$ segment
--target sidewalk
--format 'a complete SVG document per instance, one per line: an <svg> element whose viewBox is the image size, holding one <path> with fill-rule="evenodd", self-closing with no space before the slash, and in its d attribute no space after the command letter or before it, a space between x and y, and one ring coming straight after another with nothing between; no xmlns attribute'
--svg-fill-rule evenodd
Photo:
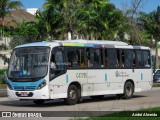
<svg viewBox="0 0 160 120"><path fill-rule="evenodd" d="M0 90L0 97L6 97L7 96L7 92L6 89L2 89L4 90Z"/></svg>

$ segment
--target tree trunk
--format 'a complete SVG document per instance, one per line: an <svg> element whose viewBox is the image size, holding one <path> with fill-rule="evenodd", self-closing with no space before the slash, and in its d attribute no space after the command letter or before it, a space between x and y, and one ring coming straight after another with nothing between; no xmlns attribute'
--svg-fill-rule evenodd
<svg viewBox="0 0 160 120"><path fill-rule="evenodd" d="M155 61L155 68L158 69L159 68L158 55L158 39L156 39L155 45L156 51L155 58L156 56Z"/></svg>
<svg viewBox="0 0 160 120"><path fill-rule="evenodd" d="M150 47L153 48L153 34L151 37L151 43Z"/></svg>
<svg viewBox="0 0 160 120"><path fill-rule="evenodd" d="M72 39L72 35L71 31L68 31L68 40L71 40Z"/></svg>
<svg viewBox="0 0 160 120"><path fill-rule="evenodd" d="M4 17L2 15L2 39L4 36Z"/></svg>

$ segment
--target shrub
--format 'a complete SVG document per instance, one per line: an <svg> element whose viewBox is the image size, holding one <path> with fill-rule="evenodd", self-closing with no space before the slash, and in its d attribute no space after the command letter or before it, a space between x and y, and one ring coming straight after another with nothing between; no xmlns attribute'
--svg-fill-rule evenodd
<svg viewBox="0 0 160 120"><path fill-rule="evenodd" d="M5 84L5 72L8 70L2 69L4 70L0 70L0 84Z"/></svg>

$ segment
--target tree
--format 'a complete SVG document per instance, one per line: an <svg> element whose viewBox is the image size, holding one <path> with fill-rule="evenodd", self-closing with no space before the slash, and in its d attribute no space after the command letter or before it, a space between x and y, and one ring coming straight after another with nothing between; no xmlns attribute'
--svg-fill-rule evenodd
<svg viewBox="0 0 160 120"><path fill-rule="evenodd" d="M81 28L78 30L78 34L79 32L81 36L88 36L85 38L90 39L113 39L116 33L119 28L119 22L121 21L122 13L120 10L116 9L114 5L112 4L107 0L85 0L84 3L83 8L80 8L77 12L77 28Z"/></svg>
<svg viewBox="0 0 160 120"><path fill-rule="evenodd" d="M44 11L46 14L47 25L49 29L48 34L49 32L52 37L52 35L57 38L59 38L58 37L63 39L67 38L65 36L68 32L72 32L73 33L75 28L74 28L76 23L76 19L75 17L76 11L79 7L81 4L81 0L63 0L59 1L55 0L46 0L46 3L43 5Z"/></svg>
<svg viewBox="0 0 160 120"><path fill-rule="evenodd" d="M39 30L36 23L33 22L29 23L22 21L24 22L19 23L15 29L14 27L14 31L12 33L12 39L10 43L10 46L13 48L16 46L21 44L34 42L41 41L40 37Z"/></svg>
<svg viewBox="0 0 160 120"><path fill-rule="evenodd" d="M0 0L0 17L2 20L2 26L4 26L4 20L5 16L9 14L9 10L13 9L17 9L21 7L22 5L23 4L19 1L15 1L5 0Z"/></svg>
<svg viewBox="0 0 160 120"><path fill-rule="evenodd" d="M124 16L126 16L125 20L124 18L124 22L123 26L126 26L122 29L121 30L123 31L120 31L120 35L121 34L125 32L129 35L130 39L129 38L129 43L135 45L140 45L144 43L142 43L143 35L139 26L138 23L137 19L139 15L140 10L142 7L145 0L131 0L130 5L128 8L127 4L123 4L123 12ZM124 29L125 28L127 29Z"/></svg>
<svg viewBox="0 0 160 120"><path fill-rule="evenodd" d="M149 13L150 14L142 13L141 12L139 19L141 27L143 27L143 31L145 31L150 34L150 39L153 35L153 37L155 40L156 57L155 64L155 68L159 68L158 57L158 41L160 41L160 33L159 35L160 31L160 5L159 7L158 5L157 10L154 11Z"/></svg>
<svg viewBox="0 0 160 120"><path fill-rule="evenodd" d="M52 36L51 33L50 25L48 21L47 19L46 21L46 17L47 15L45 11L40 12L42 11L37 11L36 14L35 20L34 24L35 24L37 29L39 33L39 37L41 40L44 39L42 40L49 39L49 36Z"/></svg>
<svg viewBox="0 0 160 120"><path fill-rule="evenodd" d="M50 36L54 36L54 38L59 38L66 39L66 34L69 32L73 33L72 34L72 39L76 34L76 36L80 36L86 39L113 39L115 34L119 28L119 22L120 24L122 14L120 10L116 9L114 5L110 3L109 4L109 0L63 0L59 1L55 0L46 0L46 3L42 6L44 7L44 11L47 23L47 32Z"/></svg>

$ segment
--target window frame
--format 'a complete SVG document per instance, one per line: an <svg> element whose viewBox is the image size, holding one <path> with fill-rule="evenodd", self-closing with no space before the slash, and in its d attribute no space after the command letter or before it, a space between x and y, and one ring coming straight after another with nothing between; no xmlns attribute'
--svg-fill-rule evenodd
<svg viewBox="0 0 160 120"><path fill-rule="evenodd" d="M135 49L136 57L136 67L134 68L139 69L150 69L151 67L151 57L150 53L151 55L150 50L140 49ZM137 61L138 63L137 58L137 51L140 51L141 53L141 59L143 63L144 61L144 53L142 52L147 51L149 53L148 57L149 55L149 60L148 58L149 62L148 60L150 67L145 67L145 65L141 66L137 66Z"/></svg>
<svg viewBox="0 0 160 120"><path fill-rule="evenodd" d="M83 50L84 52L84 67L78 67L80 66L75 67L71 67L67 66L66 69L86 69L87 68L87 64L86 51L86 47L78 47L72 46L74 47L70 46L66 46L64 47L65 49L65 62L68 62L68 55L67 57L68 50L66 49L70 48L73 49L73 50L76 54L76 50ZM76 55L78 56L77 53Z"/></svg>
<svg viewBox="0 0 160 120"><path fill-rule="evenodd" d="M63 61L65 64L66 58L65 57L65 53L64 46L56 46L58 47L53 47L51 51L49 65L49 81L51 81L55 79L55 78L64 74L67 72L66 65L64 65L64 70L60 70L62 71L60 73L56 75L51 79L51 68L50 68L52 57L52 53L54 53L54 55L57 51L61 51L62 53ZM55 57L55 55L53 56ZM54 58L54 59L55 59L56 58Z"/></svg>

